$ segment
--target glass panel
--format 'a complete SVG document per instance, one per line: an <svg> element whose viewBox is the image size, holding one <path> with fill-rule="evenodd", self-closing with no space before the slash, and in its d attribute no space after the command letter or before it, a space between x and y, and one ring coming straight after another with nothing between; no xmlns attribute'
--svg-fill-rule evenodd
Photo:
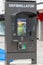
<svg viewBox="0 0 43 65"><path fill-rule="evenodd" d="M4 21L0 21L0 35L5 35L5 22Z"/></svg>
<svg viewBox="0 0 43 65"><path fill-rule="evenodd" d="M20 36L25 36L26 34L26 19L17 19L17 35Z"/></svg>

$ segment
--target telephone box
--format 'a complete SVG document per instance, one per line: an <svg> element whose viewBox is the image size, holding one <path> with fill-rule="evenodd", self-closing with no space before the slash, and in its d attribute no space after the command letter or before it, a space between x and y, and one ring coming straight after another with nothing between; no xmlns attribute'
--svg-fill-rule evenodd
<svg viewBox="0 0 43 65"><path fill-rule="evenodd" d="M23 0L16 0L18 1L14 0L6 0L5 13L6 11L5 18L6 32L5 39L6 43L7 57L7 64L9 64L9 60L14 59L12 60L19 59L31 59L32 60L32 64L36 64L37 62L37 55L36 51L37 53L36 47L37 49L37 45L36 34L37 26L36 13L37 15L36 8L36 2L35 1Z"/></svg>

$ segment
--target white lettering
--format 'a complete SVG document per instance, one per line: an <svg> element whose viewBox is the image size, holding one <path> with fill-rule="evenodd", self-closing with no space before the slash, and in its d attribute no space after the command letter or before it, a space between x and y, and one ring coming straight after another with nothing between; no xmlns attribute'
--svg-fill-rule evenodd
<svg viewBox="0 0 43 65"><path fill-rule="evenodd" d="M24 7L28 8L26 7L33 8L34 8L34 5L28 4L9 4L9 7L19 7L26 8Z"/></svg>

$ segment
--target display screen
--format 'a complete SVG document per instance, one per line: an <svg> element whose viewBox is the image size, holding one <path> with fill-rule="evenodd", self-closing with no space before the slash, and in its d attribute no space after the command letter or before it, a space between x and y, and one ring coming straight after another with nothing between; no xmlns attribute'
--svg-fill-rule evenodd
<svg viewBox="0 0 43 65"><path fill-rule="evenodd" d="M5 35L5 22L4 21L0 21L0 35Z"/></svg>
<svg viewBox="0 0 43 65"><path fill-rule="evenodd" d="M17 35L20 36L25 36L26 34L26 19L25 19L19 18L21 19L17 19Z"/></svg>

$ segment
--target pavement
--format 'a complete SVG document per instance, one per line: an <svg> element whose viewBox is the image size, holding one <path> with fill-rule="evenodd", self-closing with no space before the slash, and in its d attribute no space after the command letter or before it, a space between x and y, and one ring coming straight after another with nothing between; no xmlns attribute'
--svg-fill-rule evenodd
<svg viewBox="0 0 43 65"><path fill-rule="evenodd" d="M37 63L42 64L43 64L43 41L38 40L37 43Z"/></svg>

